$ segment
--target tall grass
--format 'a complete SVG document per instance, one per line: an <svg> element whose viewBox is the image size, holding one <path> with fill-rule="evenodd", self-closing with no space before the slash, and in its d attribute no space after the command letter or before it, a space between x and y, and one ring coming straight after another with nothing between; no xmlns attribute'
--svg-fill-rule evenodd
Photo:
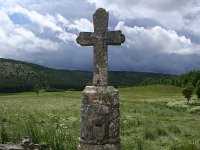
<svg viewBox="0 0 200 150"><path fill-rule="evenodd" d="M156 86L132 87L119 89L121 102L120 106L121 114L121 136L122 150L167 150L200 150L200 118L198 114L191 114L181 109L179 110L170 108L166 105L168 101L179 101L184 99L181 94L181 89L171 86L166 86L154 85ZM71 91L70 92L58 93L42 93L37 97L35 93L27 93L7 95L0 95L0 143L4 143L8 141L17 142L22 137L28 136L32 138L33 142L49 147L53 150L75 150L78 143L80 114L81 92Z"/></svg>

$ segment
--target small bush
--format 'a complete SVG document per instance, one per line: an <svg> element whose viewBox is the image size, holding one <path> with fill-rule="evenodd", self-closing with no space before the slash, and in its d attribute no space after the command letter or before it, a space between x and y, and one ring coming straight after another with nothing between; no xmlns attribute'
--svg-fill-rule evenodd
<svg viewBox="0 0 200 150"><path fill-rule="evenodd" d="M34 88L34 91L37 95L38 96L41 89L40 85L38 84L36 84Z"/></svg>
<svg viewBox="0 0 200 150"><path fill-rule="evenodd" d="M195 94L197 95L198 100L200 100L200 86L197 86L195 90Z"/></svg>
<svg viewBox="0 0 200 150"><path fill-rule="evenodd" d="M167 106L171 108L181 109L185 109L189 108L189 105L187 105L187 102L183 101L178 101L174 102L169 102L168 101Z"/></svg>
<svg viewBox="0 0 200 150"><path fill-rule="evenodd" d="M192 96L193 92L193 88L189 86L187 86L187 87L183 89L182 93L185 98L187 99L187 103L189 104L189 102Z"/></svg>
<svg viewBox="0 0 200 150"><path fill-rule="evenodd" d="M195 100L191 100L189 104L191 105L189 106L200 106L200 101Z"/></svg>
<svg viewBox="0 0 200 150"><path fill-rule="evenodd" d="M190 113L195 114L200 114L200 106L196 106L194 107L193 107L187 111Z"/></svg>

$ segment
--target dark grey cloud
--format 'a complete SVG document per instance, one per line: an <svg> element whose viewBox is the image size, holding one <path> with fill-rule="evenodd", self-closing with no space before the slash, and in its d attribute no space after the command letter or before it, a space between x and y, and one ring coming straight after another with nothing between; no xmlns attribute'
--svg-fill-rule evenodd
<svg viewBox="0 0 200 150"><path fill-rule="evenodd" d="M75 40L79 32L84 31L93 31L92 20L92 15L97 7L104 7L109 11L110 15L109 22L109 30L121 30L126 36L126 42L120 46L109 46L109 70L120 70L137 71L167 73L178 74L188 71L200 69L200 32L199 24L200 0L194 0L190 1L186 0L175 1L175 0L162 1L158 0L108 0L76 0L72 1L66 0L60 0L56 1L50 0L28 0L10 0L6 2L0 1L0 43L1 47L0 52L0 57L4 57L27 61L36 63L55 68L79 70L92 70L93 62L93 52L92 47L82 47L77 45Z"/></svg>
<svg viewBox="0 0 200 150"><path fill-rule="evenodd" d="M145 49L137 49L131 48L126 49L120 48L111 48L109 52L109 66L110 70L114 70L131 71L152 72L159 72L169 74L179 74L187 72L193 70L200 70L200 61L199 56L195 55L188 55L170 54L158 53L154 51L153 50L149 52L149 50ZM127 54L125 55L121 55L122 53Z"/></svg>

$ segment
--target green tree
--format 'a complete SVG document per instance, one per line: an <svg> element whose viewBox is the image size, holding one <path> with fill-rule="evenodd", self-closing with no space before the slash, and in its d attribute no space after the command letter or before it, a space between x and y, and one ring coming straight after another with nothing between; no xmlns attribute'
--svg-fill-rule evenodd
<svg viewBox="0 0 200 150"><path fill-rule="evenodd" d="M197 88L196 86L195 93L197 96L198 100L200 100L200 86L198 86Z"/></svg>
<svg viewBox="0 0 200 150"><path fill-rule="evenodd" d="M182 92L183 96L187 99L187 103L189 104L189 102L192 96L193 92L193 88L190 86L188 86L184 88Z"/></svg>
<svg viewBox="0 0 200 150"><path fill-rule="evenodd" d="M40 91L40 87L37 83L34 88L34 91L37 95L38 96Z"/></svg>
<svg viewBox="0 0 200 150"><path fill-rule="evenodd" d="M198 82L196 84L195 93L197 96L198 100L200 100L200 80L198 80Z"/></svg>
<svg viewBox="0 0 200 150"><path fill-rule="evenodd" d="M200 86L200 79L199 79L196 84L196 86Z"/></svg>

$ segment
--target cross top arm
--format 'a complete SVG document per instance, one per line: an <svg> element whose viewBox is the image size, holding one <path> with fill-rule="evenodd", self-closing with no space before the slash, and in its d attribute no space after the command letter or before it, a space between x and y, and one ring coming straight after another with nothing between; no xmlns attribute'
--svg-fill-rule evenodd
<svg viewBox="0 0 200 150"><path fill-rule="evenodd" d="M120 45L125 42L125 37L121 32L120 30L116 31L108 31L108 22L109 14L105 9L101 8L97 10L93 16L94 28L94 32L81 32L76 40L79 45L84 46L93 46L93 53L94 51L93 58L94 67L93 72L93 85L96 86L107 86L108 82L108 55L108 45Z"/></svg>

